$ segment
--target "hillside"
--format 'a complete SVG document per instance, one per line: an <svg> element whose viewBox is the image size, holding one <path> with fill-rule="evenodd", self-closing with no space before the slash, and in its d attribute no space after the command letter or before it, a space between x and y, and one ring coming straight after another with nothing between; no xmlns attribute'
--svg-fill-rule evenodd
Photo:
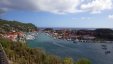
<svg viewBox="0 0 113 64"><path fill-rule="evenodd" d="M37 27L31 23L23 23L16 21L12 21L4 20L0 19L0 33L2 33L14 31L19 32L19 31L26 32L37 31Z"/></svg>

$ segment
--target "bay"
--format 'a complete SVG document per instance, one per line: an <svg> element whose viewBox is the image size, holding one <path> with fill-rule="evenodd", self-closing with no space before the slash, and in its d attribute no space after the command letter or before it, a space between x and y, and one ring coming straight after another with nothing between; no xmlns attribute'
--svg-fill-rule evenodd
<svg viewBox="0 0 113 64"><path fill-rule="evenodd" d="M91 60L92 64L113 64L113 43L83 43L77 42L79 43L74 43L71 41L63 40L59 39L55 39L51 36L45 33L41 32L39 32L38 35L35 40L29 40L27 44L28 44L29 47L34 48L41 48L47 52L51 54L52 54L62 57L62 58L67 57L71 57L75 60L82 58L86 58L90 60ZM103 46L104 45L108 48L106 49L107 50L103 49ZM111 51L110 52L109 54L104 53L107 51Z"/></svg>

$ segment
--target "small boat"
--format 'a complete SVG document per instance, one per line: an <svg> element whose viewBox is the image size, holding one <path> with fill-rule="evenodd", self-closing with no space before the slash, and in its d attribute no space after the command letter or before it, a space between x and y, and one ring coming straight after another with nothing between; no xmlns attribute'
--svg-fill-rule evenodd
<svg viewBox="0 0 113 64"><path fill-rule="evenodd" d="M31 35L27 35L26 38L26 40L34 40L35 38L35 37Z"/></svg>
<svg viewBox="0 0 113 64"><path fill-rule="evenodd" d="M78 43L75 41L73 41L73 43Z"/></svg>
<svg viewBox="0 0 113 64"><path fill-rule="evenodd" d="M110 54L112 52L110 51L105 51L105 54Z"/></svg>
<svg viewBox="0 0 113 64"><path fill-rule="evenodd" d="M107 45L103 45L105 44L101 45L103 47L107 47Z"/></svg>
<svg viewBox="0 0 113 64"><path fill-rule="evenodd" d="M106 49L108 48L104 47L101 49L108 50Z"/></svg>

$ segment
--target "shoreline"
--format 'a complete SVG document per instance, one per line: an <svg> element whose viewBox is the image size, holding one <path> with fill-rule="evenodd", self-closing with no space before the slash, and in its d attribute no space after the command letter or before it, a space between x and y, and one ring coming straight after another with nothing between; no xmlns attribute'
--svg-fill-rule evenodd
<svg viewBox="0 0 113 64"><path fill-rule="evenodd" d="M73 39L75 40L69 39L65 39L61 38L60 40L61 40L73 41L73 44L75 42L88 43L113 43L113 41L105 41L97 40L99 41L93 40L83 40ZM50 36L51 36L55 39L59 39L60 38L56 37L53 35L49 33L45 33Z"/></svg>

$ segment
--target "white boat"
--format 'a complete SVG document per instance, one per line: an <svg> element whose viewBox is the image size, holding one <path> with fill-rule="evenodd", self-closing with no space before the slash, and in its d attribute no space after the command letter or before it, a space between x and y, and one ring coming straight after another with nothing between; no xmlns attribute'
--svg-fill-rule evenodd
<svg viewBox="0 0 113 64"><path fill-rule="evenodd" d="M26 40L34 40L35 38L35 36L31 35L27 35L26 38Z"/></svg>

